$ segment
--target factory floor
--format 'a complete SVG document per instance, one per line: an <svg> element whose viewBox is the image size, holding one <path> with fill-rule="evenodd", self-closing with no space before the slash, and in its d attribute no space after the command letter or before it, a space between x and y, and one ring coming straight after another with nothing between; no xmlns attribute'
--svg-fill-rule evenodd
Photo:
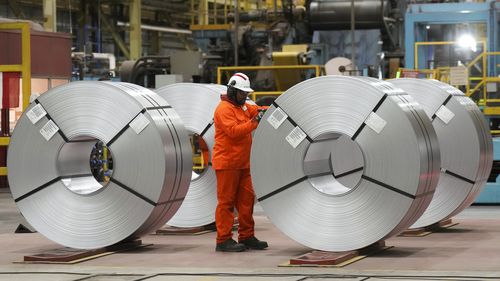
<svg viewBox="0 0 500 281"><path fill-rule="evenodd" d="M311 250L288 238L272 225L258 205L255 212L257 237L270 243L269 249L261 251L249 251L241 253L222 253L214 251L215 232L194 236L166 236L150 235L142 238L143 243L152 245L130 251L117 253L72 265L50 264L32 264L20 263L25 255L37 254L48 250L62 248L38 233L24 234L13 234L21 218L9 193L0 189L0 280L73 280L106 281L145 280L149 281L172 280L190 281L197 280L352 280L500 280L500 206L472 206L452 220L459 225L422 237L394 237L387 240L386 244L393 247L353 263L341 268L299 267L278 267L291 259Z"/></svg>

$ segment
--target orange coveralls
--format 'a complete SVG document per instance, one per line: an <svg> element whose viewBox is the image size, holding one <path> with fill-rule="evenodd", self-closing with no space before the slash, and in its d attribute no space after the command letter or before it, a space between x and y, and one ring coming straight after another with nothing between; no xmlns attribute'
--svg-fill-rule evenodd
<svg viewBox="0 0 500 281"><path fill-rule="evenodd" d="M253 210L255 193L253 189L250 172L250 152L252 141L252 137L251 132L258 127L258 122L253 119L258 113L259 106L246 103L242 107L232 103L224 94L214 114L215 136L215 142L213 150L212 166L216 173L217 181L217 194L218 202L216 210L217 243L221 243L232 238L232 228L234 221L234 206L238 210L239 232L238 240L243 240L254 236L254 229Z"/></svg>

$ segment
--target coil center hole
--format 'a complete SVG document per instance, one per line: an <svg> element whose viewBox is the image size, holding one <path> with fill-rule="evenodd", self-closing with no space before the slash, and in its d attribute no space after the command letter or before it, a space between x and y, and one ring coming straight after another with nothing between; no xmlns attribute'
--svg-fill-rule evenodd
<svg viewBox="0 0 500 281"><path fill-rule="evenodd" d="M59 152L57 165L62 183L71 191L77 194L84 195L92 194L100 191L107 186L113 173L113 159L111 150L101 141L93 138L81 138L64 144Z"/></svg>
<svg viewBox="0 0 500 281"><path fill-rule="evenodd" d="M313 143L310 144L305 155L303 165L304 172L312 186L319 191L325 194L332 195L342 195L347 193L359 185L364 168L364 159L362 151L357 143L348 136L343 134L333 133L321 135L314 139Z"/></svg>

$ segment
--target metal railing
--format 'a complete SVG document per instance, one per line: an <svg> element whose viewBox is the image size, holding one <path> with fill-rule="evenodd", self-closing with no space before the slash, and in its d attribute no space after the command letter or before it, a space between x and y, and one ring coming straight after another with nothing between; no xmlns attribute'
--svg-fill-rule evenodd
<svg viewBox="0 0 500 281"><path fill-rule="evenodd" d="M222 85L222 76L224 72L252 71L267 70L274 70L272 71L281 70L310 70L314 71L314 78L325 74L324 66L320 65L281 65L277 66L275 65L273 66L223 66L217 68L217 84ZM251 99L255 101L257 96L272 95L279 95L283 93L282 91L256 91L251 94Z"/></svg>
<svg viewBox="0 0 500 281"><path fill-rule="evenodd" d="M500 52L486 52L486 42L485 40L477 42L483 46L483 52L466 65L467 73L467 81L465 85L465 93L467 96L471 96L481 89L483 90L482 95L477 102L481 105L485 105L489 102L499 102L496 100L488 99L487 95L486 84L490 82L500 82L499 77L488 77L488 57L500 55ZM415 67L414 71L421 73L429 74L427 78L437 79L443 82L449 83L450 71L450 67L439 67L435 69L419 69L418 61L418 47L421 46L448 45L454 45L458 43L454 41L445 41L441 42L416 42L415 44L414 59ZM479 61L482 65L481 70L481 76L471 76L471 70ZM402 71L412 71L410 70L402 69ZM499 68L499 65L495 66Z"/></svg>

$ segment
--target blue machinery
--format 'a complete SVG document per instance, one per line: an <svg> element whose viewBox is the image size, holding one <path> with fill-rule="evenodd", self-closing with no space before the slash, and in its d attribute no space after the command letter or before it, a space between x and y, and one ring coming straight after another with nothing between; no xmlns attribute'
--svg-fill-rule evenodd
<svg viewBox="0 0 500 281"><path fill-rule="evenodd" d="M415 64L415 43L418 42L428 41L426 25L476 24L480 23L485 24L487 47L488 51L493 52L500 50L499 33L500 29L499 22L500 2L490 0L483 3L453 3L431 4L415 4L409 5L405 17L405 68L414 68ZM497 70L496 59L494 58L488 63L489 76L498 76ZM418 50L418 66L425 66L427 57L423 50Z"/></svg>
<svg viewBox="0 0 500 281"><path fill-rule="evenodd" d="M417 48L417 53L415 53L415 43L429 41L427 30L428 25L484 24L486 40L486 51L491 52L495 52L500 51L500 24L499 20L500 6L500 2L489 0L483 3L453 3L431 4L413 4L409 6L405 16L405 67L410 69L415 68L415 57L418 57L417 65L424 68L431 55L423 50ZM476 199L475 203L492 204L496 204L500 203L500 176L498 175L500 171L500 136L493 139L494 162L493 164L492 175L484 190ZM492 77L498 77L499 73L499 60L496 56L488 59L487 66L487 76Z"/></svg>
<svg viewBox="0 0 500 281"><path fill-rule="evenodd" d="M500 177L498 169L494 163L492 171L492 175L496 174L496 177L494 178L495 182L488 182L484 189L476 199L475 203L492 204L496 204L500 203ZM493 156L494 162L498 161L500 161L500 138L493 138L493 148L494 154Z"/></svg>

